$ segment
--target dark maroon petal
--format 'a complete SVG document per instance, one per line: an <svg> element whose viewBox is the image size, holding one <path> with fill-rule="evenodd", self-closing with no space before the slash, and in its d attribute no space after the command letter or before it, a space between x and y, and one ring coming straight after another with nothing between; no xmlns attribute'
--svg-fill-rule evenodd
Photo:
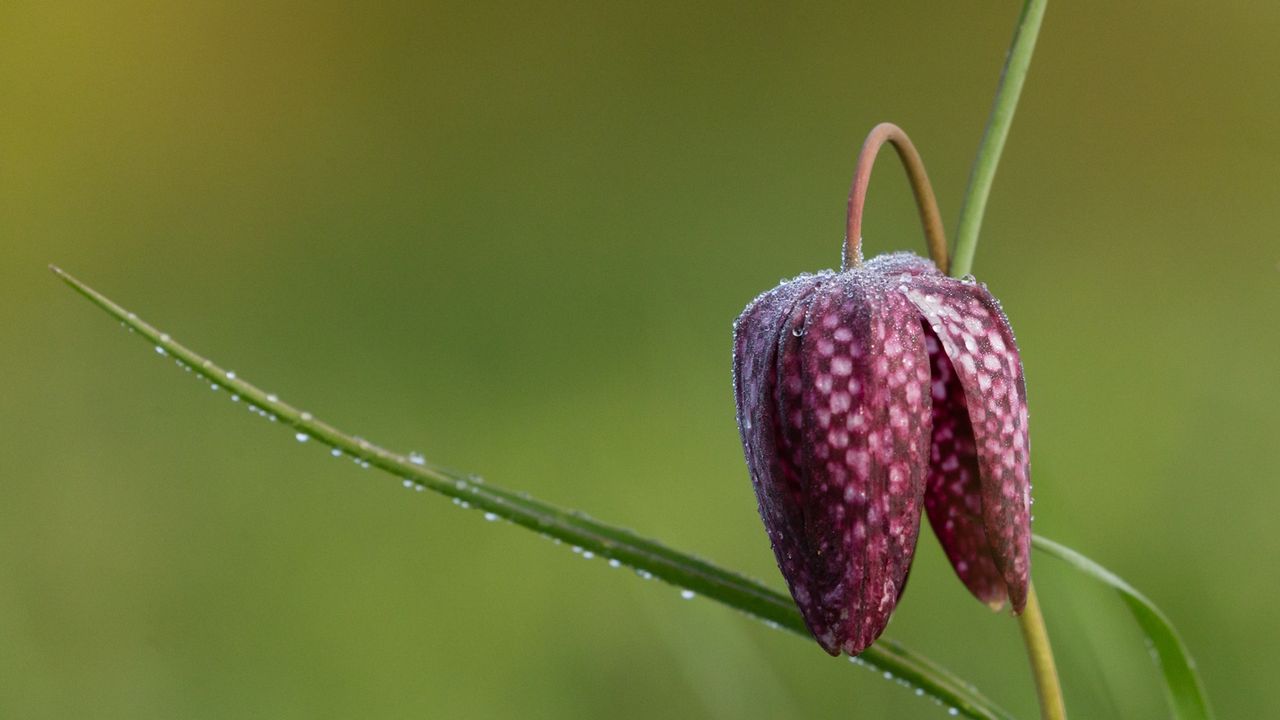
<svg viewBox="0 0 1280 720"><path fill-rule="evenodd" d="M809 614L804 610L811 605L809 587L809 554L804 532L798 472L788 459L791 449L783 439L783 420L778 411L778 350L780 337L792 337L784 325L797 306L802 306L822 277L802 276L761 295L747 307L735 323L734 382L739 430L760 513L779 567L807 621Z"/></svg>
<svg viewBox="0 0 1280 720"><path fill-rule="evenodd" d="M809 625L828 652L860 653L882 633L906 580L918 534L927 459L929 420L929 368L917 311L902 296L872 273L857 270L841 274L815 292L798 343L783 335L780 362L781 411L792 434L788 443L799 452L793 458L800 471L805 531L811 557Z"/></svg>
<svg viewBox="0 0 1280 720"><path fill-rule="evenodd" d="M1002 577L1015 612L1024 609L1029 578L1030 550L1030 487L1026 395L1021 364L1013 335L998 303L981 284L948 278L919 276L906 279L900 288L918 309L937 336L964 393L946 402L953 415L968 416L977 459L980 514L990 557ZM969 527L963 536L952 535L948 554L961 577L969 584L970 571L981 573L981 547ZM954 502L958 497L968 512L974 507L972 488L963 485L940 497L931 494L933 502ZM943 513L941 529L932 510L930 516L940 537L948 536L947 523L951 513ZM990 591L969 585L976 595L987 601ZM966 448L961 439L956 456L959 463ZM945 459L940 448L938 473ZM944 387L948 399L953 391ZM960 561L967 563L962 573Z"/></svg>

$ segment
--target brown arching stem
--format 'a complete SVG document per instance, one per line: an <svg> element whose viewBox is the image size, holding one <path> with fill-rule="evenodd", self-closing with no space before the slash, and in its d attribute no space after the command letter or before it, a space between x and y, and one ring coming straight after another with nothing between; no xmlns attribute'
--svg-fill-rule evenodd
<svg viewBox="0 0 1280 720"><path fill-rule="evenodd" d="M861 265L861 231L863 211L872 168L880 148L887 142L893 145L905 168L911 185L925 233L930 255L934 262L943 273L947 273L949 264L947 240L936 198L928 178L922 158L905 132L894 123L879 123L872 129L860 149L848 202L847 222L842 265L842 270Z"/></svg>

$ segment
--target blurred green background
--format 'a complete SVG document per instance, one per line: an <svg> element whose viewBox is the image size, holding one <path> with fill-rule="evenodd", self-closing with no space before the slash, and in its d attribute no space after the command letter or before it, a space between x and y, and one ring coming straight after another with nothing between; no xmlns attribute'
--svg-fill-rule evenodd
<svg viewBox="0 0 1280 720"><path fill-rule="evenodd" d="M730 322L748 300L783 277L837 265L853 155L869 127L885 119L904 125L926 157L947 219L954 220L1019 5L1013 2L507 4L219 2L7 3L0 5L0 346L4 479L0 489L0 716L17 718L434 717L612 718L943 717L930 702L751 619L477 516L326 455L197 384L48 275L54 261L193 347L343 428L655 536L781 586L756 513L735 431L729 374ZM1037 530L1094 556L1152 596L1183 630L1222 718L1271 716L1280 642L1278 536L1280 209L1280 4L1255 2L1131 4L1052 3L988 212L975 270L1003 301L1022 344L1031 404ZM1075 718L1160 717L1163 698L1140 636L1110 593L1038 555L1036 572ZM925 532L910 588L887 634L952 667L1022 718L1035 710L1015 624L969 598ZM869 251L924 247L901 170L884 161L873 184L866 228Z"/></svg>

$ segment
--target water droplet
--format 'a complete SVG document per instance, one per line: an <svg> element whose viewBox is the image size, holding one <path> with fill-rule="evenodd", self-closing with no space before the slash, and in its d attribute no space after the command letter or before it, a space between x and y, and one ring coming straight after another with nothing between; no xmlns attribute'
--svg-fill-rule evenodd
<svg viewBox="0 0 1280 720"><path fill-rule="evenodd" d="M225 377L230 380L234 380L236 377L236 373L230 370L225 372Z"/></svg>
<svg viewBox="0 0 1280 720"><path fill-rule="evenodd" d="M609 567L614 568L618 568L621 566L621 562L616 559L610 559L608 562Z"/></svg>
<svg viewBox="0 0 1280 720"><path fill-rule="evenodd" d="M240 396L236 394L231 395L231 400L234 402L239 402L240 398Z"/></svg>
<svg viewBox="0 0 1280 720"><path fill-rule="evenodd" d="M309 412L305 412L300 413L300 418L305 422L309 422L313 420L313 416Z"/></svg>
<svg viewBox="0 0 1280 720"><path fill-rule="evenodd" d="M589 560L594 558L595 556L593 552L588 550L582 553L584 559L588 559Z"/></svg>
<svg viewBox="0 0 1280 720"><path fill-rule="evenodd" d="M961 279L963 283L971 285L976 283L976 279L974 275L970 274L965 274Z"/></svg>
<svg viewBox="0 0 1280 720"><path fill-rule="evenodd" d="M951 708L948 708L948 715L953 716L958 716L959 712L957 708L953 707L949 707Z"/></svg>
<svg viewBox="0 0 1280 720"><path fill-rule="evenodd" d="M696 593L691 590L685 589L680 592L681 599L690 600L696 597Z"/></svg>
<svg viewBox="0 0 1280 720"><path fill-rule="evenodd" d="M406 488L413 488L414 484L412 480L407 479L403 481L403 486Z"/></svg>
<svg viewBox="0 0 1280 720"><path fill-rule="evenodd" d="M572 552L576 554L580 554L583 552L583 548L579 546L573 546L572 548Z"/></svg>
<svg viewBox="0 0 1280 720"><path fill-rule="evenodd" d="M209 388L213 391L215 391L219 390L219 386L215 383L211 383Z"/></svg>
<svg viewBox="0 0 1280 720"><path fill-rule="evenodd" d="M498 520L499 516L491 512L487 512L483 515L485 520L491 522Z"/></svg>
<svg viewBox="0 0 1280 720"><path fill-rule="evenodd" d="M307 442L310 438L307 434L302 432L295 433L295 438L298 442L303 443Z"/></svg>
<svg viewBox="0 0 1280 720"><path fill-rule="evenodd" d="M167 355L166 349L158 345L154 347L156 353L163 356Z"/></svg>
<svg viewBox="0 0 1280 720"><path fill-rule="evenodd" d="M425 465L426 461L424 456L422 454L415 452L411 452L408 457L409 462L416 465Z"/></svg>
<svg viewBox="0 0 1280 720"><path fill-rule="evenodd" d="M334 457L341 457L343 453L340 449L336 448L332 448L330 454Z"/></svg>
<svg viewBox="0 0 1280 720"><path fill-rule="evenodd" d="M160 333L159 338L162 342L167 343L171 340L170 336L166 333Z"/></svg>
<svg viewBox="0 0 1280 720"><path fill-rule="evenodd" d="M274 403L278 402L278 396L274 394L268 394L266 399L270 402Z"/></svg>

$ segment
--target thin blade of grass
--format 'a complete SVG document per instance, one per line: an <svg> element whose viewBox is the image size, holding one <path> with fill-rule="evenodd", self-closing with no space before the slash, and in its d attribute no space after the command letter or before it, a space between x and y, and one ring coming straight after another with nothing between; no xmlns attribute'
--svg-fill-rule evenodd
<svg viewBox="0 0 1280 720"><path fill-rule="evenodd" d="M383 471L472 507L633 569L643 577L654 577L716 601L807 639L811 638L791 598L746 577L618 527L603 523L579 512L566 509L427 463L415 455L412 459L346 433L269 394L196 353L59 268L49 268L68 285L177 362L293 430ZM980 720L1013 720L1011 716L957 676L895 642L884 640L864 652L855 661L879 671L883 676L916 689L963 716Z"/></svg>
<svg viewBox="0 0 1280 720"><path fill-rule="evenodd" d="M1075 550L1037 534L1033 539L1033 547L1065 562L1085 574L1117 591L1151 644L1153 659L1161 673L1173 718L1177 720L1211 720L1213 715L1194 662L1173 625L1160 609L1146 597L1118 576Z"/></svg>

